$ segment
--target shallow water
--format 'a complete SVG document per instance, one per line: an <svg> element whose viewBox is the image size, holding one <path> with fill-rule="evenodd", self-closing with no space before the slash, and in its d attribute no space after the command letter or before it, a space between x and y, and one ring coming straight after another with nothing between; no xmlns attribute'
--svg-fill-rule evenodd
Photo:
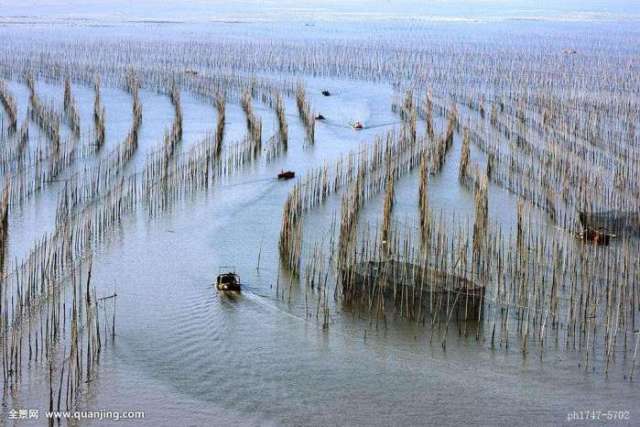
<svg viewBox="0 0 640 427"><path fill-rule="evenodd" d="M145 418L134 425L162 426L189 425L566 425L568 413L583 410L631 410L633 425L640 415L633 410L640 395L637 384L622 380L622 370L615 369L608 377L579 368L580 355L556 350L551 343L542 360L537 355L524 358L515 343L512 349L491 349L486 330L465 336L451 327L445 351L440 344L443 338L424 326L398 320L380 325L333 305L328 330L315 317L315 295L278 272L278 239L283 204L293 183L274 179L280 169L293 169L300 175L399 126L399 118L389 110L394 92L388 84L303 77L314 109L328 118L317 125L315 146L304 146L302 128L293 99L286 101L290 146L287 156L247 168L241 174L222 180L207 193L195 196L161 217L149 220L143 210L125 220L93 259L93 280L102 296L117 292L116 340L104 350L98 377L82 401L86 409L145 410ZM53 227L58 185L28 201L10 221L10 258L25 255L34 240ZM473 219L473 194L457 184L461 137L457 134L443 171L430 182L430 200L435 210L445 216ZM167 96L142 90L143 118L140 143L131 171L141 169L147 153L159 147L174 112ZM131 96L118 88L103 87L102 95L107 114L107 150L125 138L131 121ZM215 129L216 109L192 95L183 91L184 150ZM395 220L413 225L417 214L417 170L397 181ZM339 197L333 197L305 219L305 250L328 233L328 225L339 206ZM492 185L490 189L490 216L506 229L514 228L516 197ZM217 293L212 283L220 265L234 265L246 285L241 296L229 297ZM44 409L42 375L35 369L17 401L20 407ZM238 141L244 133L244 115L239 105L227 105L226 141ZM93 90L73 85L84 129L91 127ZM275 115L256 101L253 108L262 118L264 140L275 132ZM360 221L374 224L383 207L383 194L370 199ZM63 86L37 82L40 95L61 104ZM9 85L19 102L20 118L26 110L29 95L22 82ZM348 124L356 119L365 122L366 129L357 133ZM486 160L474 147L471 160L480 164ZM320 96L325 87L334 94L330 97Z"/></svg>

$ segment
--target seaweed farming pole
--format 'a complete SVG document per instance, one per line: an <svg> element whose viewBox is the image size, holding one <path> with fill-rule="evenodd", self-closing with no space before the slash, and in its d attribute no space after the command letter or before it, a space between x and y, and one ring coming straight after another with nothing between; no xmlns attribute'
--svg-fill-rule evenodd
<svg viewBox="0 0 640 427"><path fill-rule="evenodd" d="M166 211L177 201L181 200L197 191L208 189L216 177L229 171L222 168L233 161L235 152L231 151L228 158L220 161L215 151L215 137L212 133L183 153L177 153L174 158L169 157L166 148L150 153L141 174L141 187L140 194L150 217ZM137 175L129 178L134 179ZM134 198L138 197L136 192Z"/></svg>
<svg viewBox="0 0 640 427"><path fill-rule="evenodd" d="M15 99L9 90L4 81L5 80L0 79L0 102L3 106L7 114L8 118L8 130L10 134L16 131L17 127L17 105Z"/></svg>
<svg viewBox="0 0 640 427"><path fill-rule="evenodd" d="M181 140L183 132L183 118L181 105L181 101L180 90L178 86L174 81L172 84L170 94L171 103L173 104L174 108L174 120L172 132L176 137L177 140Z"/></svg>
<svg viewBox="0 0 640 427"><path fill-rule="evenodd" d="M252 88L249 87L245 89L241 99L241 105L246 117L247 135L247 139L251 145L252 157L254 158L258 158L262 151L262 119L254 113L252 103Z"/></svg>
<svg viewBox="0 0 640 427"><path fill-rule="evenodd" d="M132 109L133 111L134 124L131 128L136 128L140 125L142 118L142 105L139 94L140 82L135 72L132 70L126 75L126 86L129 93L131 94L133 103Z"/></svg>
<svg viewBox="0 0 640 427"><path fill-rule="evenodd" d="M277 132L269 138L266 153L266 160L269 162L287 152L288 148L288 126L286 116L285 106L283 96L280 91L273 90L262 94L261 98L263 103L268 104L272 110L273 108L277 121Z"/></svg>
<svg viewBox="0 0 640 427"><path fill-rule="evenodd" d="M298 227L301 223L299 219L308 210L324 202L330 195L346 188L342 198L337 257L339 263L347 262L356 231L358 214L362 206L367 200L385 189L389 182L409 172L419 164L420 157L425 150L426 139L422 138L418 141L413 141L410 132L405 128L399 135L388 131L386 138L376 137L374 143L365 145L363 151L356 153L350 153L337 161L335 165L335 176L329 177L327 167L319 168L313 173L309 173L294 188L290 194L284 209L280 237L281 259L285 265L295 269L290 260L294 259L296 265L298 258L296 248L302 237ZM391 202L388 207L393 207Z"/></svg>
<svg viewBox="0 0 640 427"><path fill-rule="evenodd" d="M479 269L481 264L481 258L487 239L488 217L488 184L486 176L481 176L479 179L475 194L475 219L473 231L473 263L477 270Z"/></svg>
<svg viewBox="0 0 640 427"><path fill-rule="evenodd" d="M215 102L217 113L217 118L215 138L215 153L218 158L222 152L224 135L226 116L226 102L225 97L223 93L218 93L215 98Z"/></svg>
<svg viewBox="0 0 640 427"><path fill-rule="evenodd" d="M26 82L30 92L31 118L40 128L47 137L48 137L52 144L53 157L55 158L59 155L61 142L60 137L60 117L52 107L45 105L39 97L36 92L34 77L31 73L28 73L26 77Z"/></svg>
<svg viewBox="0 0 640 427"><path fill-rule="evenodd" d="M299 272L302 241L302 206L301 189L300 185L295 185L286 200L283 211L280 236L279 241L279 251L281 262L288 271L295 275Z"/></svg>
<svg viewBox="0 0 640 427"><path fill-rule="evenodd" d="M6 252L9 239L8 240L9 225L8 221L9 215L9 205L11 190L11 181L7 181L0 201L0 277L4 276ZM2 292L0 292L0 318L2 315L2 311L1 307L2 303ZM3 287L2 279L0 279L0 287ZM4 332L0 328L0 333Z"/></svg>
<svg viewBox="0 0 640 427"><path fill-rule="evenodd" d="M408 89L405 94L403 102L399 112L401 118L404 123L405 129L411 140L411 141L415 143L417 136L417 111L412 90Z"/></svg>
<svg viewBox="0 0 640 427"><path fill-rule="evenodd" d="M394 182L395 168L393 160L389 158L387 165L387 179L383 210L383 222L381 232L381 243L386 245L383 247L389 247L385 243L389 241L391 232L391 223L395 192Z"/></svg>
<svg viewBox="0 0 640 427"><path fill-rule="evenodd" d="M172 158L178 145L182 140L183 129L182 124L182 113L180 91L175 81L172 81L169 95L171 102L174 107L174 118L170 131L165 133L164 140L165 157L167 161ZM166 164L165 168L169 166Z"/></svg>
<svg viewBox="0 0 640 427"><path fill-rule="evenodd" d="M347 190L343 195L339 245L339 259L346 259L356 228L358 212L365 200L384 189L386 182L386 174L391 173L394 178L398 174L410 171L415 162L414 158L419 148L414 144L409 144L404 137L396 138L396 134L388 133L384 142L379 136L372 145L368 146L358 154L351 153L344 158L337 161L335 167L335 176L330 180L327 167L320 168L314 173L310 173L301 181L297 183L289 194L283 210L279 244L281 262L292 272L297 273L299 268L302 233L302 219L304 212L320 204L327 199L329 195L338 191L346 186Z"/></svg>
<svg viewBox="0 0 640 427"><path fill-rule="evenodd" d="M315 141L315 117L312 112L311 107L306 97L306 93L303 82L299 82L296 88L296 102L300 117L306 130L306 137L309 144L313 145Z"/></svg>
<svg viewBox="0 0 640 427"><path fill-rule="evenodd" d="M431 239L431 212L429 200L429 166L430 160L428 151L424 150L421 157L419 172L419 188L418 195L419 217L420 226L421 246L424 253L428 253L429 249L429 243Z"/></svg>
<svg viewBox="0 0 640 427"><path fill-rule="evenodd" d="M142 105L139 96L139 83L136 75L131 71L127 77L127 88L132 97L132 124L125 140L118 148L117 169L119 169L126 165L133 156L137 150L138 146L139 130L142 123Z"/></svg>
<svg viewBox="0 0 640 427"><path fill-rule="evenodd" d="M69 77L66 77L64 83L64 88L63 107L65 114L66 118L73 133L76 138L80 138L80 117L78 111L76 102L74 96L73 98L71 83Z"/></svg>
<svg viewBox="0 0 640 427"><path fill-rule="evenodd" d="M3 285L0 291L2 304L0 308L3 366L5 386L9 380L14 391L21 380L23 360L28 357L30 367L35 362L49 363L58 359L59 348L58 343L65 343L66 319L71 319L70 358L61 357L70 366L61 375L60 385L63 381L64 373L71 374L67 379L71 388L67 387L67 402L77 397L77 392L94 376L97 357L101 349L100 323L96 296L90 297L90 271L87 280L86 293L82 289L82 281L77 278L78 265L84 257L91 253L91 242L98 241L101 234L107 227L111 228L121 220L113 212L114 205L109 203L95 207L96 212L79 218L69 217L67 222L37 243L20 264L16 263L15 272L10 275L3 275ZM70 278L74 288L72 313L66 313L67 303L63 289ZM120 199L115 204L118 214L129 206L128 201ZM58 405L60 407L62 384L58 388ZM85 315L81 316L83 299L85 303ZM81 333L87 333L87 339L79 339ZM50 404L52 401L53 388L50 384ZM85 366L82 362L83 354L87 356ZM28 346L28 355L22 350ZM83 316L85 324L80 324Z"/></svg>
<svg viewBox="0 0 640 427"><path fill-rule="evenodd" d="M288 126L286 116L284 103L282 95L279 93L276 94L275 108L278 121L278 130L279 144L281 147L283 152L286 152L288 148Z"/></svg>
<svg viewBox="0 0 640 427"><path fill-rule="evenodd" d="M469 173L470 151L470 141L468 129L465 129L461 149L461 154L459 166L459 180L461 183L465 183L467 179Z"/></svg>
<svg viewBox="0 0 640 427"><path fill-rule="evenodd" d="M438 174L442 169L446 160L446 156L453 144L454 132L458 122L457 110L453 108L449 111L446 130L444 136L437 140L431 158L432 162L431 169L431 174Z"/></svg>
<svg viewBox="0 0 640 427"><path fill-rule="evenodd" d="M425 117L426 134L430 140L433 140L435 135L433 121L433 99L431 90L430 88L427 92L424 103Z"/></svg>
<svg viewBox="0 0 640 427"><path fill-rule="evenodd" d="M99 151L103 147L105 142L106 124L105 125L106 117L106 112L101 100L100 77L98 74L95 78L94 87L95 92L93 118L94 120L95 140L96 151Z"/></svg>
<svg viewBox="0 0 640 427"><path fill-rule="evenodd" d="M29 139L29 120L27 115L22 123L18 132L17 137L17 157L20 162L24 158L26 151Z"/></svg>

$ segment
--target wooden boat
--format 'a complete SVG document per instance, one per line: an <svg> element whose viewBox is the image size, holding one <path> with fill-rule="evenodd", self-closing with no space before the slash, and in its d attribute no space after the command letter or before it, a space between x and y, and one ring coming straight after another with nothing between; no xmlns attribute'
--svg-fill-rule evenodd
<svg viewBox="0 0 640 427"><path fill-rule="evenodd" d="M331 93L327 90L322 90L322 92L321 92L323 96L331 96Z"/></svg>
<svg viewBox="0 0 640 427"><path fill-rule="evenodd" d="M315 118L317 120L322 121L320 120L325 120L325 118L322 114L318 114Z"/></svg>
<svg viewBox="0 0 640 427"><path fill-rule="evenodd" d="M357 130L361 130L364 129L364 125L359 121L357 121L352 124L353 129Z"/></svg>
<svg viewBox="0 0 640 427"><path fill-rule="evenodd" d="M279 180L287 180L291 179L295 177L295 172L293 171L281 171L277 176Z"/></svg>
<svg viewBox="0 0 640 427"><path fill-rule="evenodd" d="M241 290L240 277L233 271L226 271L228 272L219 273L216 279L216 287L218 291L222 291L224 292L228 291L233 292L240 292Z"/></svg>

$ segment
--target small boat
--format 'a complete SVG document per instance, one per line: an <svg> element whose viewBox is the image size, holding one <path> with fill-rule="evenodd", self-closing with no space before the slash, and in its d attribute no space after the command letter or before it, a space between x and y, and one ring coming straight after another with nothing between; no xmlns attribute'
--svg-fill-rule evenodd
<svg viewBox="0 0 640 427"><path fill-rule="evenodd" d="M352 124L353 129L357 130L361 130L364 129L364 125L359 121L357 121Z"/></svg>
<svg viewBox="0 0 640 427"><path fill-rule="evenodd" d="M295 177L295 172L293 171L281 171L277 176L279 180L287 180L291 179Z"/></svg>
<svg viewBox="0 0 640 427"><path fill-rule="evenodd" d="M240 292L241 290L240 277L235 273L236 272L232 270L225 272L219 273L216 279L216 287L218 291Z"/></svg>
<svg viewBox="0 0 640 427"><path fill-rule="evenodd" d="M331 96L331 93L327 90L322 90L322 92L321 92L323 96Z"/></svg>
<svg viewBox="0 0 640 427"><path fill-rule="evenodd" d="M325 118L322 114L318 114L315 118L315 120L320 120L318 121L325 120Z"/></svg>

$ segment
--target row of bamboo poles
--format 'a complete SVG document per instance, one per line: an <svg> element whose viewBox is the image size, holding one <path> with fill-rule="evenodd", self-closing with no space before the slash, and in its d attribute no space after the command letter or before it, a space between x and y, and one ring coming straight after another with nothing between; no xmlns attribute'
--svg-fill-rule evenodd
<svg viewBox="0 0 640 427"><path fill-rule="evenodd" d="M340 188L340 174L333 180L327 166L309 174L291 192L284 208L280 242L282 261L291 271L304 271L306 285L323 283L322 277L331 277L337 285L333 294L344 304L361 303L375 319L386 312L382 289L394 283L371 283L358 290L355 283L340 281L340 272L376 260L382 263L392 259L453 275L460 282L472 280L486 289L482 320L472 328L478 338L489 341L492 347L508 348L515 341L526 356L534 343L541 359L554 341L553 349L578 352L583 369L601 369L606 375L617 358L622 363L625 378L632 378L637 364L639 334L637 330L640 296L636 283L640 273L640 266L633 258L640 248L635 236L621 236L616 245L609 247L592 246L578 242L567 217L562 222L567 233L549 233L545 222L537 223L532 213L539 210L553 223L558 219L545 192L562 179L544 175L546 162L538 170L535 162L549 156L531 135L526 143L508 128L499 131L499 123L507 119L505 111L514 111L520 124L531 122L526 107L511 110L503 103L495 104L490 119L480 103L461 116L469 123L463 127L458 124L459 107L439 107L438 115L446 118L445 136L439 140L435 138L433 119L434 100L430 92L419 115L426 121L425 138L432 141L431 150L423 150L419 157L418 224L407 229L407 225L393 226L395 162L385 162L384 196L381 224L358 236L358 215L369 190L363 183L367 174L355 174L353 185L345 187L342 198L340 227L335 240L328 248L315 243L303 270L300 266L303 250L301 222L305 212L321 203ZM475 194L474 226L443 220L434 222L428 195L430 175L442 169L441 160L452 145L454 132L462 133L458 174L460 183ZM519 196L515 234L490 221L488 199L490 184L506 188ZM394 308L404 317L425 323L428 310L415 299L425 293L412 288L411 293L396 296ZM506 151L503 141L478 137L478 128L485 130L484 118L497 133L515 140ZM489 156L485 169L471 160L471 143ZM610 151L579 158L582 162L591 159L594 168L607 164ZM407 124L412 121L406 112L412 108L408 97L394 108ZM584 153L570 138L561 140L563 152ZM564 168L577 176L588 173L589 167L582 165L566 168L573 163L567 161ZM636 195L628 193L606 199L607 203L627 203ZM439 328L445 348L450 315ZM534 132L556 134L549 123ZM332 292L323 286L317 297L323 301ZM461 302L447 299L444 312L451 313L449 305ZM517 152L529 153L515 164ZM318 307L328 311L328 302L319 302ZM439 323L438 316L430 315L431 324ZM565 210L575 209L580 205L574 201ZM420 230L418 243L413 228ZM627 150L623 160L627 161L631 152ZM624 176L632 183L637 181L631 176ZM320 316L325 328L327 316ZM595 189L603 185L593 181ZM505 152L511 160L504 162ZM464 323L458 330L467 330ZM399 288L393 292L406 292Z"/></svg>
<svg viewBox="0 0 640 427"><path fill-rule="evenodd" d="M0 101L7 115L8 119L8 129L9 133L14 133L17 129L17 125L18 121L17 114L18 114L16 101L3 80L0 80Z"/></svg>
<svg viewBox="0 0 640 427"><path fill-rule="evenodd" d="M312 145L315 143L315 116L308 101L305 88L303 83L299 82L296 88L296 103L300 117L304 126L306 133L307 142Z"/></svg>
<svg viewBox="0 0 640 427"><path fill-rule="evenodd" d="M151 216L167 209L172 203L211 185L216 176L232 172L241 166L234 155L236 143L223 152L225 98L221 95L216 96L218 114L216 134L208 136L185 153L177 155L174 150L181 138L182 119L179 92L175 85L169 94L175 109L174 122L162 147L149 155L144 170L125 175L124 167L136 151L142 118L142 107L139 96L139 84L136 74L127 75L127 88L132 97L132 125L126 139L93 167L71 175L65 182L58 201L55 230L43 238L12 271L2 275L0 315L2 336L4 385L16 391L23 376L23 360L49 366L50 408L73 408L78 402L78 397L96 374L100 353L111 328L111 337L115 336L115 295L99 298L95 289L90 288L90 267L84 288L80 272L82 264L92 257L93 250L118 228L126 218L131 218L138 207L145 206ZM5 224L0 235L5 248L10 188L7 184L1 213ZM113 315L109 322L105 313L110 303ZM74 286L70 296L67 285L70 281ZM67 86L65 98L73 97ZM67 110L74 101L67 101Z"/></svg>

